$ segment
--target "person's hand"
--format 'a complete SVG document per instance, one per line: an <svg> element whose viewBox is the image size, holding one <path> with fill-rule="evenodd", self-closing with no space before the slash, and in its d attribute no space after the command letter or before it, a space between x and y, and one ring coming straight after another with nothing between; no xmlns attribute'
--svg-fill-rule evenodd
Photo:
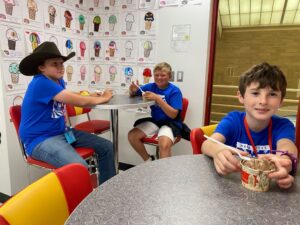
<svg viewBox="0 0 300 225"><path fill-rule="evenodd" d="M221 149L216 152L213 156L214 163L217 173L221 175L226 175L233 172L237 172L240 171L240 160L237 158L236 157L233 152L232 152L228 149L224 148L226 149ZM237 149L241 154L245 156L249 154L248 153Z"/></svg>
<svg viewBox="0 0 300 225"><path fill-rule="evenodd" d="M282 188L286 189L291 187L294 181L294 177L289 174L292 168L292 162L288 156L282 156L271 154L268 154L264 155L259 155L259 158L262 159L272 160L274 162L277 169L276 171L271 173L268 175L270 179L274 179L280 188Z"/></svg>
<svg viewBox="0 0 300 225"><path fill-rule="evenodd" d="M148 91L147 91L143 93L143 98L147 100L152 100L157 101L158 98L160 98L158 95L152 92Z"/></svg>
<svg viewBox="0 0 300 225"><path fill-rule="evenodd" d="M102 97L107 101L109 101L113 96L113 90L109 89L105 89L101 96Z"/></svg>
<svg viewBox="0 0 300 225"><path fill-rule="evenodd" d="M95 92L90 94L90 96L97 97L102 96L103 92L99 90L95 90Z"/></svg>
<svg viewBox="0 0 300 225"><path fill-rule="evenodd" d="M135 85L134 81L132 81L129 87L130 94L131 93L135 93L138 89L137 85L138 87L139 85L139 81L137 80Z"/></svg>

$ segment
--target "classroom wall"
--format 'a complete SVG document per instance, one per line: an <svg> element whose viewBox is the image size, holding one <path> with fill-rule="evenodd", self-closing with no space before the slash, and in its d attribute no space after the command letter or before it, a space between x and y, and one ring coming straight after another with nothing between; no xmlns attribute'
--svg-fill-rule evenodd
<svg viewBox="0 0 300 225"><path fill-rule="evenodd" d="M212 1L199 0L197 5L191 5L160 8L155 9L157 20L155 26L156 32L145 38L153 39L156 49L156 53L146 66L153 67L156 62L167 61L172 65L174 72L174 84L180 87L184 96L190 100L189 108L187 113L186 122L191 128L201 126L203 123L205 99L205 92L208 61L209 43L211 4ZM7 78L4 79L5 73L0 78L0 130L2 134L2 142L0 146L0 191L9 194L13 194L43 175L45 171L27 165L22 158L16 133L8 114L8 108L15 100L17 105L26 91L18 86L13 86L17 90L7 91ZM135 120L149 115L149 110L143 110L142 112L135 110L121 110L119 113L119 146L120 146L119 161L136 165L143 162L130 146L127 140L127 134ZM188 40L181 41L174 38L175 33L172 30L173 26L181 25L190 25ZM192 150L189 142L183 140L173 148L173 155L187 154L191 154ZM86 64L89 68L88 76L92 76L93 72L89 66L102 65L101 61L97 62L86 60L81 61L76 59L69 63L78 67L82 64ZM76 91L84 89L94 90L97 86L92 86L86 83L85 85L77 85L69 82L67 88ZM109 111L92 110L92 118L109 119ZM123 94L127 92L128 86L117 88L113 85L116 93ZM20 30L24 31L32 27L21 22L16 25ZM139 74L145 65L143 64L133 63ZM24 79L23 81L26 86L30 81L31 77L25 77L20 74L20 79ZM2 68L6 66L7 60L2 55L0 59ZM44 38L49 37L49 31L44 28L38 30L45 34ZM66 34L57 29L56 33L58 37L65 37ZM81 12L85 12L87 17L90 13L87 8L78 10ZM72 123L76 123L84 120L84 118L72 119ZM28 54L28 49L31 45L27 43L25 47L24 53ZM110 133L105 133L102 137L110 138ZM85 40L96 39L87 35ZM104 89L107 85L105 83L100 86L100 89ZM154 147L149 147L149 152L154 151ZM138 36L134 38L139 40L144 38ZM78 39L75 32L72 35ZM143 78L138 74L136 78ZM71 7L75 11L79 9ZM65 4L61 6L67 8ZM89 34L86 30L84 34ZM62 51L64 55L67 52ZM1 21L0 25L4 25Z"/></svg>

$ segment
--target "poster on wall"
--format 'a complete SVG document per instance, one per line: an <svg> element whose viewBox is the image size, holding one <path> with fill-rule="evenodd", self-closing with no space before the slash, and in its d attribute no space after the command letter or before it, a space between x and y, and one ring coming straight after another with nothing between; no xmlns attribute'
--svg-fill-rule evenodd
<svg viewBox="0 0 300 225"><path fill-rule="evenodd" d="M104 2L104 7L105 11L118 11L118 10L120 7L120 1L118 0L103 0Z"/></svg>
<svg viewBox="0 0 300 225"><path fill-rule="evenodd" d="M62 8L57 5L52 3L45 3L44 5L44 9L43 13L44 17L44 25L45 29L48 29L52 31L59 32L61 31L61 26L62 28L60 17L61 13L60 11L61 9Z"/></svg>
<svg viewBox="0 0 300 225"><path fill-rule="evenodd" d="M74 68L74 64L66 62L67 63L64 63L65 70L64 74L64 78L63 78L67 86L68 85L74 84L76 83L76 79L74 74L75 70Z"/></svg>
<svg viewBox="0 0 300 225"><path fill-rule="evenodd" d="M156 0L139 0L139 8L142 9L152 9L156 6L155 5Z"/></svg>
<svg viewBox="0 0 300 225"><path fill-rule="evenodd" d="M67 8L61 7L60 13L61 12L60 18L61 16L61 21L62 31L70 34L74 34L76 32L75 25L75 11L69 8Z"/></svg>
<svg viewBox="0 0 300 225"><path fill-rule="evenodd" d="M58 48L62 54L63 50L62 45L62 40L60 36L54 33L45 33L44 38L45 36L45 41L49 41L55 43Z"/></svg>
<svg viewBox="0 0 300 225"><path fill-rule="evenodd" d="M10 25L0 24L0 34L4 34L4 38L0 38L1 48L4 57L9 58L23 58L25 54L24 49L24 38L23 33L21 27L18 27Z"/></svg>
<svg viewBox="0 0 300 225"><path fill-rule="evenodd" d="M2 71L3 73L6 90L8 91L25 90L27 86L26 77L20 73L19 68L19 61L3 61L2 66Z"/></svg>
<svg viewBox="0 0 300 225"><path fill-rule="evenodd" d="M39 27L43 27L43 23L44 19L43 16L44 2L43 2L39 0L29 0L25 1L20 1L22 4L23 22L23 23L27 25Z"/></svg>
<svg viewBox="0 0 300 225"><path fill-rule="evenodd" d="M18 13L21 11L21 6L18 0L4 0L0 1L0 20L5 21L17 23L21 23L22 21L22 14Z"/></svg>
<svg viewBox="0 0 300 225"><path fill-rule="evenodd" d="M137 62L138 44L137 40L135 39L122 39L120 42L120 61L123 62Z"/></svg>
<svg viewBox="0 0 300 225"><path fill-rule="evenodd" d="M103 37L104 35L104 24L106 20L106 16L102 14L101 16L97 14L92 14L88 17L89 23L88 22L89 28L89 34L90 36L101 37L99 36Z"/></svg>
<svg viewBox="0 0 300 225"><path fill-rule="evenodd" d="M112 14L107 14L104 21L105 36L118 36L120 33L120 28L121 24L120 19L120 14L118 13L110 13Z"/></svg>
<svg viewBox="0 0 300 225"><path fill-rule="evenodd" d="M75 57L74 57L69 60L73 61L77 59L76 58L78 55L76 51L76 45L77 47L76 39L75 39L70 35L68 36L63 36L62 39L62 51L63 55L68 55L72 52L75 52L76 53Z"/></svg>
<svg viewBox="0 0 300 225"><path fill-rule="evenodd" d="M102 0L89 0L88 3L88 9L90 12L104 10L104 1Z"/></svg>
<svg viewBox="0 0 300 225"><path fill-rule="evenodd" d="M136 10L138 8L138 4L137 0L121 0L121 9L124 10Z"/></svg>
<svg viewBox="0 0 300 225"><path fill-rule="evenodd" d="M106 87L113 86L113 87L120 86L120 69L118 65L114 64L106 64L108 65L103 65L102 68L104 69L105 83Z"/></svg>
<svg viewBox="0 0 300 225"><path fill-rule="evenodd" d="M7 94L6 98L7 100L7 104L8 104L7 108L10 108L11 106L22 105L24 97L24 93L16 93L12 94Z"/></svg>
<svg viewBox="0 0 300 225"><path fill-rule="evenodd" d="M142 11L139 13L140 25L139 30L140 35L155 35L156 33L157 16L157 12L155 11Z"/></svg>
<svg viewBox="0 0 300 225"><path fill-rule="evenodd" d="M29 54L33 52L33 50L37 48L44 40L43 34L41 32L32 30L26 30L28 29L24 30L25 43L26 49L27 50L26 54Z"/></svg>
<svg viewBox="0 0 300 225"><path fill-rule="evenodd" d="M156 41L152 39L141 39L139 43L139 47L138 62L145 63L154 63L156 55Z"/></svg>
<svg viewBox="0 0 300 225"><path fill-rule="evenodd" d="M77 11L75 15L75 23L76 33L87 37L88 35L88 17L84 11Z"/></svg>
<svg viewBox="0 0 300 225"><path fill-rule="evenodd" d="M105 80L106 82L104 75L104 70L103 65L97 64L91 64L90 67L89 79L90 83L89 82L90 87L101 88L103 88L105 85Z"/></svg>
<svg viewBox="0 0 300 225"><path fill-rule="evenodd" d="M161 7L174 6L179 5L179 0L159 0L159 6Z"/></svg>
<svg viewBox="0 0 300 225"><path fill-rule="evenodd" d="M122 65L121 68L121 78L120 83L121 81L121 87L129 87L132 81L136 82L136 81L138 78L138 71L136 66L135 65L131 65L127 64L128 65Z"/></svg>
<svg viewBox="0 0 300 225"><path fill-rule="evenodd" d="M121 26L120 33L123 36L136 36L138 32L138 22L139 17L137 12L129 11L131 12L125 12L121 14L120 19Z"/></svg>
<svg viewBox="0 0 300 225"><path fill-rule="evenodd" d="M89 66L86 64L79 64L75 66L74 65L75 71L75 81L78 87L79 86L86 86L89 82L89 75L88 77L89 71Z"/></svg>
<svg viewBox="0 0 300 225"><path fill-rule="evenodd" d="M115 62L119 60L119 48L120 44L119 40L113 39L115 40L109 40L104 42L105 46L105 61L110 62Z"/></svg>
<svg viewBox="0 0 300 225"><path fill-rule="evenodd" d="M146 65L140 64L138 66L138 74L137 78L139 82L139 84L143 84L142 85L149 83L154 82L153 74L153 70L155 65L153 64Z"/></svg>
<svg viewBox="0 0 300 225"><path fill-rule="evenodd" d="M102 62L104 61L105 53L104 41L101 39L93 39L89 40L89 50L90 60L93 62Z"/></svg>
<svg viewBox="0 0 300 225"><path fill-rule="evenodd" d="M89 60L89 44L88 39L77 39L76 42L76 52L77 52L76 56L77 60L81 61L85 61Z"/></svg>

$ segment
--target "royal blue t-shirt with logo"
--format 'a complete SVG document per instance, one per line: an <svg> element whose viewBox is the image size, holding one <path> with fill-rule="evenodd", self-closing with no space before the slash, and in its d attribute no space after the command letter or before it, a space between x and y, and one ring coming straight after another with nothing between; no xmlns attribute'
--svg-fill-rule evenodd
<svg viewBox="0 0 300 225"><path fill-rule="evenodd" d="M51 80L42 74L36 74L33 78L29 85L24 98L22 105L22 114L20 127L19 132L21 139L24 144L27 155L31 155L34 148L40 143L47 139L47 138L62 134L63 134L65 130L64 107L64 103L58 102L52 99L63 90L64 90L65 86L63 79L60 79L57 84L55 81Z"/></svg>

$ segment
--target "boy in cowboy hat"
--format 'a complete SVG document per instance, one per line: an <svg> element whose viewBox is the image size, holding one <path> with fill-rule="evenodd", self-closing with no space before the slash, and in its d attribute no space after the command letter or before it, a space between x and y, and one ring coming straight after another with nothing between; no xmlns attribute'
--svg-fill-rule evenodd
<svg viewBox="0 0 300 225"><path fill-rule="evenodd" d="M65 84L63 80L64 71L64 67L63 63L73 57L76 53L72 52L67 56L62 55L55 44L51 42L44 42L29 55L20 62L19 68L22 74L29 76L34 76L27 89L22 106L22 117L19 131L21 139L24 144L27 154L38 160L44 161L56 167L60 167L66 164L73 163L80 163L87 166L87 163L74 151L74 147L86 147L93 148L97 155L100 174L99 181L101 184L116 174L114 162L112 143L106 139L84 132L73 129L67 128L65 124L64 111L65 104L75 105L81 107L91 106L107 102L112 98L112 92L107 90L100 96L96 94L88 96L82 96L65 89Z"/></svg>
<svg viewBox="0 0 300 225"><path fill-rule="evenodd" d="M284 188L288 188L292 186L297 168L297 148L294 143L295 137L295 127L288 119L279 117L274 115L282 104L286 91L287 82L283 72L276 66L266 63L262 63L252 67L241 76L239 84L238 98L245 108L245 112L231 112L221 120L211 137L230 146L237 148L244 156L249 154L253 157L271 159L275 164L278 170L269 174L269 178L275 179L279 187ZM206 139L202 146L202 152L207 155L213 158L216 170L220 175L224 175L241 170L239 161L229 149Z"/></svg>

